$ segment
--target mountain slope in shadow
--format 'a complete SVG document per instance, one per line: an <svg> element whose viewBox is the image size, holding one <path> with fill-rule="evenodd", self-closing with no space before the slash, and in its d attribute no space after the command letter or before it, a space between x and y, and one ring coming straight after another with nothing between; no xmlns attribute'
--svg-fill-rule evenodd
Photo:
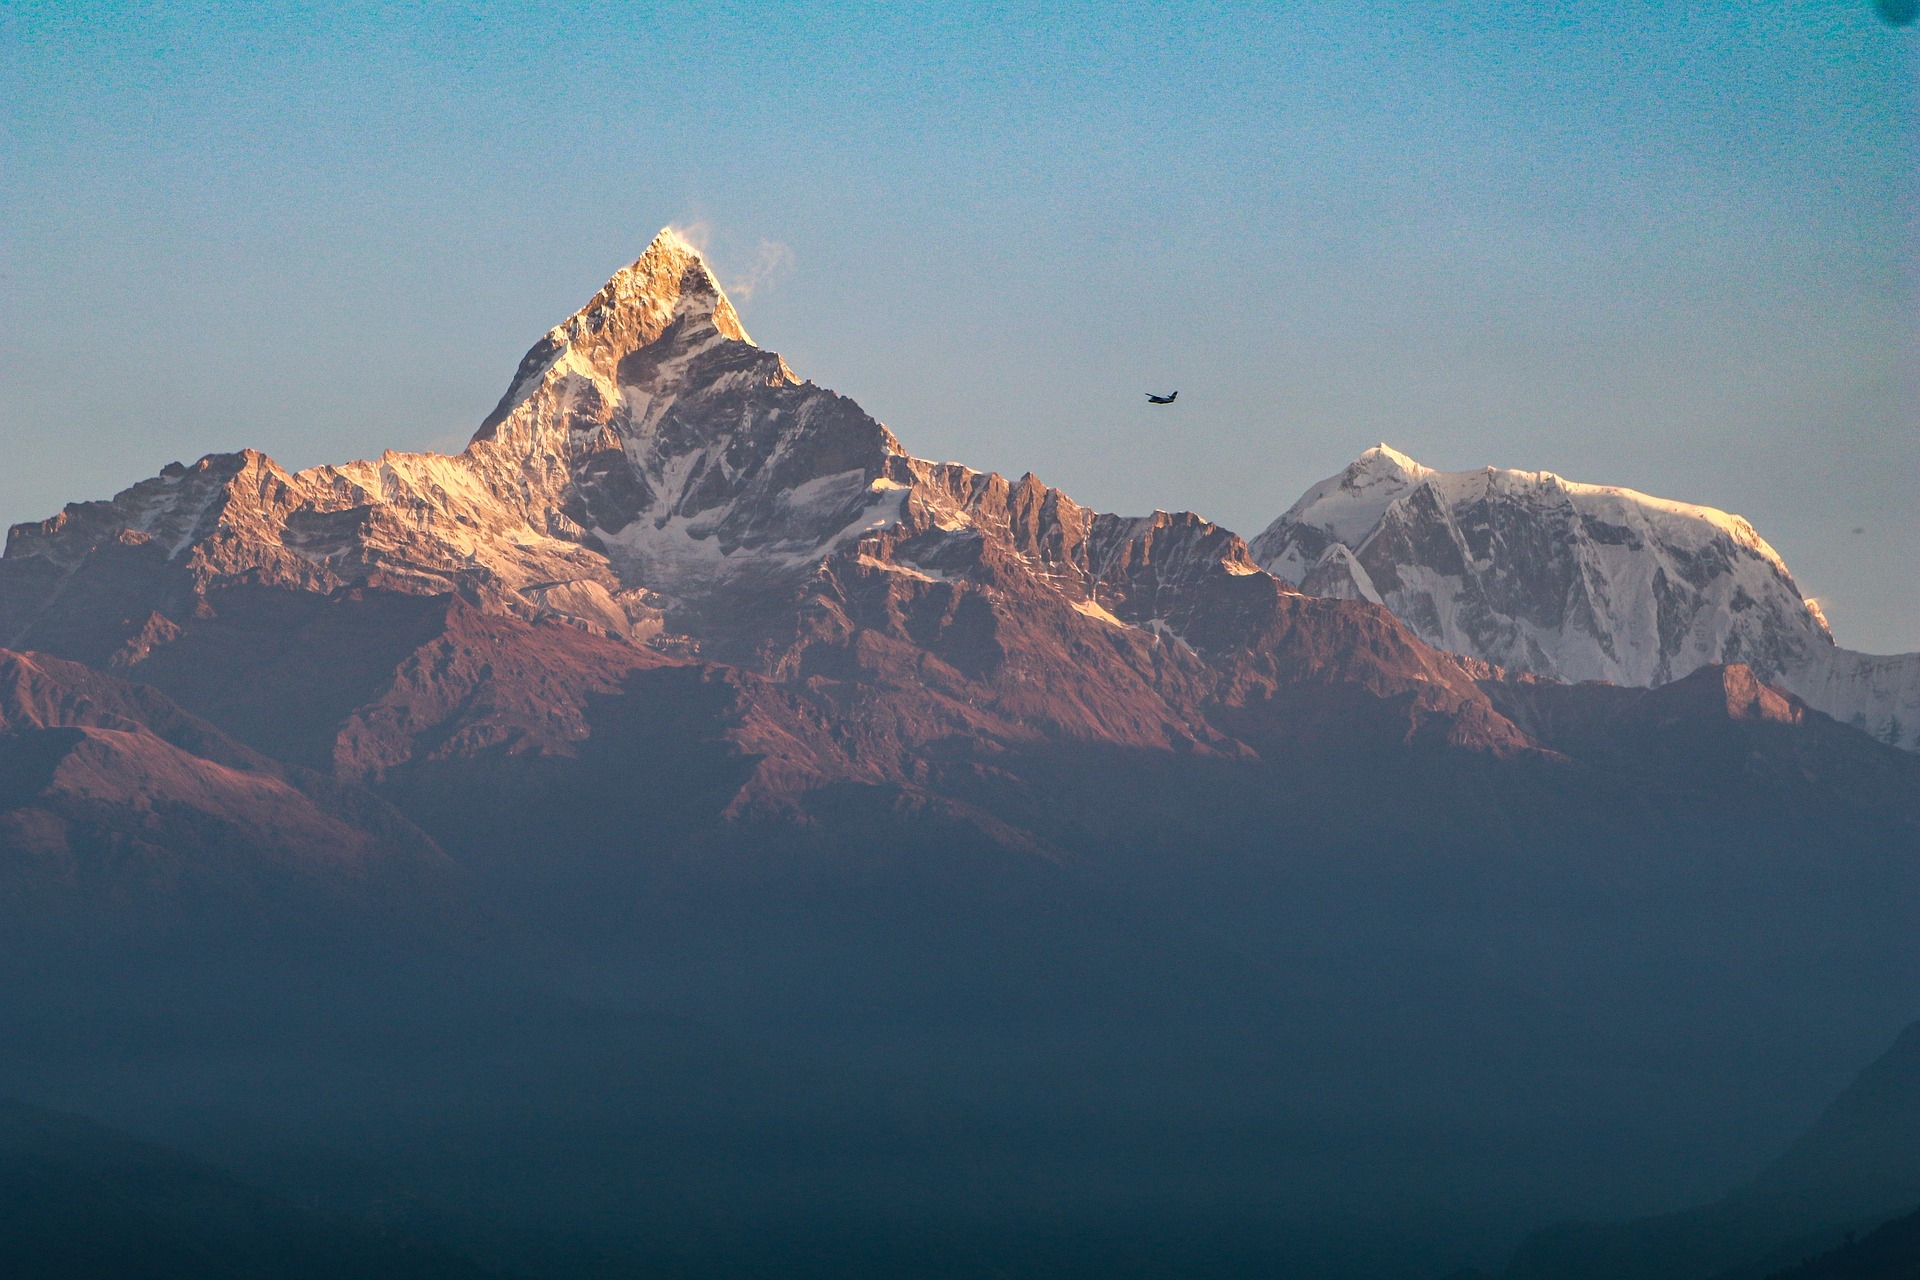
<svg viewBox="0 0 1920 1280"><path fill-rule="evenodd" d="M1766 1275L1788 1262L1832 1247L1920 1201L1920 1022L1907 1027L1886 1054L1869 1066L1788 1151L1753 1180L1720 1202L1695 1209L1622 1223L1570 1223L1541 1231L1523 1243L1506 1271L1507 1280L1581 1280L1628 1277L1650 1280L1685 1280L1716 1275L1735 1280Z"/></svg>
<svg viewBox="0 0 1920 1280"><path fill-rule="evenodd" d="M460 915L457 867L427 835L364 787L268 758L185 711L160 691L48 655L0 650L0 916L14 929L68 940L103 928L109 935L155 934L194 920L271 936L301 929L321 931L397 925L410 935L428 934Z"/></svg>

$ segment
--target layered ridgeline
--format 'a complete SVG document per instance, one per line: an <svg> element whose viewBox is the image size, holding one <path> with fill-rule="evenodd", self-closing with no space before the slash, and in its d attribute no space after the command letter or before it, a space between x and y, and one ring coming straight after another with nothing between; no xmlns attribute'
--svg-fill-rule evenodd
<svg viewBox="0 0 1920 1280"><path fill-rule="evenodd" d="M1878 657L1837 647L1815 601L1803 597L1784 562L1746 520L1717 510L1656 498L1625 489L1570 482L1552 473L1503 470L1437 472L1383 444L1368 450L1342 472L1317 484L1252 542L1254 558L1271 572L1310 594L1383 603L1431 645L1521 673L1640 686L1662 685L1710 664L1742 663L1836 718L1906 749L1920 749L1920 653Z"/></svg>

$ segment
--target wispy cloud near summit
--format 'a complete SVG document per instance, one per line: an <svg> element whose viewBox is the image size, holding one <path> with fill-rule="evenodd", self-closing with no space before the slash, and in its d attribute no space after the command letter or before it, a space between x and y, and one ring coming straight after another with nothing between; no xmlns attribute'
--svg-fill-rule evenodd
<svg viewBox="0 0 1920 1280"><path fill-rule="evenodd" d="M791 247L780 241L762 238L744 268L737 271L726 269L718 262L714 262L712 225L703 219L684 224L670 224L667 229L678 235L709 260L728 296L737 301L750 301L755 293L792 269L796 259Z"/></svg>
<svg viewBox="0 0 1920 1280"><path fill-rule="evenodd" d="M783 242L761 239L753 258L743 273L727 278L722 284L730 296L743 301L751 299L756 291L768 285L791 269L795 262L795 256L791 248Z"/></svg>

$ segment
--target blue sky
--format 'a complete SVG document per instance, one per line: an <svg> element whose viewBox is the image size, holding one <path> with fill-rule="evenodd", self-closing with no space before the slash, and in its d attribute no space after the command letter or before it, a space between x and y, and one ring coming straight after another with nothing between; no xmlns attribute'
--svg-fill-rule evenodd
<svg viewBox="0 0 1920 1280"><path fill-rule="evenodd" d="M1134 5L36 5L0 7L0 448L0 520L41 518L68 500L106 495L174 460L251 443L293 467L399 448L458 447L501 392L521 352L668 223L697 228L756 338L891 424L914 452L1042 478L1103 509L1193 508L1251 535L1314 481L1381 439L1436 467L1534 467L1739 511L1774 542L1849 646L1884 651L1920 648L1920 27L1888 28L1865 0L1658 3ZM1177 412L1148 412L1141 391L1179 388Z"/></svg>

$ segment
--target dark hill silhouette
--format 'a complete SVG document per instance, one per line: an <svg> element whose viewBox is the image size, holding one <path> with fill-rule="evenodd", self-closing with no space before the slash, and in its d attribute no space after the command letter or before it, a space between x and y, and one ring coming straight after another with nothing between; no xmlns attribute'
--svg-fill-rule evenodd
<svg viewBox="0 0 1920 1280"><path fill-rule="evenodd" d="M1909 1026L1883 1056L1865 1069L1791 1148L1752 1180L1718 1203L1680 1213L1619 1224L1567 1224L1538 1234L1522 1245L1505 1273L1509 1280L1582 1280L1633 1275L1658 1280L1725 1274L1728 1280L1765 1275L1787 1259L1828 1248L1854 1233L1871 1228L1920 1199L1920 1022Z"/></svg>
<svg viewBox="0 0 1920 1280"><path fill-rule="evenodd" d="M1835 1250L1773 1274L1767 1280L1909 1280L1920 1273L1920 1208L1912 1213L1883 1224L1861 1239L1849 1241Z"/></svg>

